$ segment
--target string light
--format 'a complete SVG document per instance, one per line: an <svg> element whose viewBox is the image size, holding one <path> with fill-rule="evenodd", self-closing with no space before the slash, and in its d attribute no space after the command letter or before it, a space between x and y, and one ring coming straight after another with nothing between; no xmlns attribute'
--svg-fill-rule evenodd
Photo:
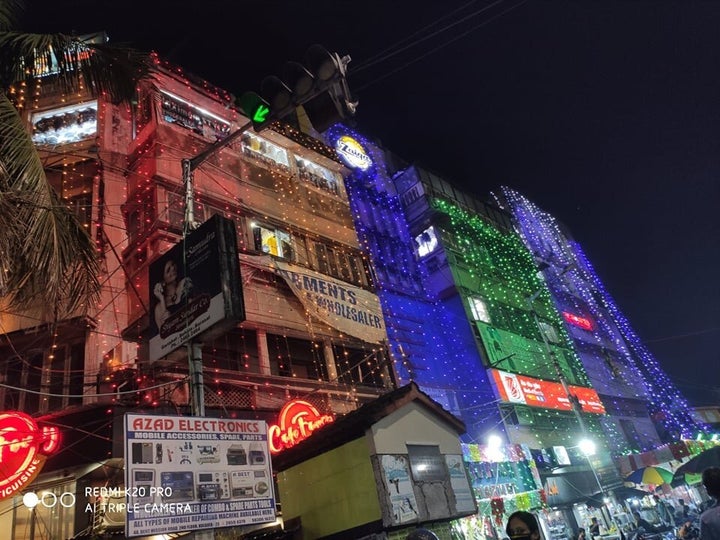
<svg viewBox="0 0 720 540"><path fill-rule="evenodd" d="M660 429L661 440L668 442L704 428L696 423L686 401L636 334L607 291L580 246L565 234L555 218L540 209L526 198L507 187L502 187L502 194L508 210L513 214L525 243L537 259L547 264L546 277L555 301L561 310L570 312L566 319L583 362L593 375L592 382L613 418L603 422L607 442L615 454L627 453L633 450L647 450L661 443L651 423L636 420L632 422L639 435L632 440L619 427L622 421L616 417L627 417L633 400L647 404L652 418ZM585 315L584 324L578 324L575 320L582 320Z"/></svg>

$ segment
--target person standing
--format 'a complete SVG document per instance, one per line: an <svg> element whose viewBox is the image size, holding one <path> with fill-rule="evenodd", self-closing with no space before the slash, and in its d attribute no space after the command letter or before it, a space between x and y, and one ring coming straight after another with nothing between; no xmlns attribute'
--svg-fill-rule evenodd
<svg viewBox="0 0 720 540"><path fill-rule="evenodd" d="M653 495L655 502L657 513L660 520L662 524L666 526L675 524L674 523L673 513L670 510L667 503L657 495Z"/></svg>
<svg viewBox="0 0 720 540"><path fill-rule="evenodd" d="M720 468L716 467L711 467L704 470L702 474L702 483L705 488L707 493L714 501L712 505L701 514L700 519L699 540L720 540ZM690 522L688 522L678 530L678 537L682 539L689 537Z"/></svg>
<svg viewBox="0 0 720 540"><path fill-rule="evenodd" d="M591 523L589 527L589 532L591 539L595 540L594 539L600 536L600 526L597 517L592 517L591 519Z"/></svg>
<svg viewBox="0 0 720 540"><path fill-rule="evenodd" d="M540 540L541 536L538 522L536 517L531 513L524 511L517 511L509 516L506 528L506 533L511 540Z"/></svg>

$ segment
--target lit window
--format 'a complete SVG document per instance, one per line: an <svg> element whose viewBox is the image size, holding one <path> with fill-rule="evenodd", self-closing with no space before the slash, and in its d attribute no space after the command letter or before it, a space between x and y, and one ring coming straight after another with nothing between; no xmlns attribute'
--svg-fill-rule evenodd
<svg viewBox="0 0 720 540"><path fill-rule="evenodd" d="M275 256L287 259L292 259L293 252L292 247L292 238L287 232L275 229L271 229L257 225L253 225L253 232L255 249L264 253Z"/></svg>
<svg viewBox="0 0 720 540"><path fill-rule="evenodd" d="M209 139L217 140L225 138L230 130L230 126L229 122L207 110L192 103L178 96L169 93L165 91L161 91L161 99L162 117L165 122L173 124L192 131L197 134Z"/></svg>
<svg viewBox="0 0 720 540"><path fill-rule="evenodd" d="M481 321L490 324L491 320L488 308L484 300L478 297L469 297L468 300L473 320L477 321Z"/></svg>
<svg viewBox="0 0 720 540"><path fill-rule="evenodd" d="M279 146L263 138L249 132L245 132L242 136L242 150L245 154L250 155L263 161L268 161L288 167L289 163L287 151Z"/></svg>
<svg viewBox="0 0 720 540"><path fill-rule="evenodd" d="M339 194L338 181L336 173L309 160L296 156L295 160L299 177L303 180L321 189L335 194Z"/></svg>
<svg viewBox="0 0 720 540"><path fill-rule="evenodd" d="M93 101L37 113L33 114L31 119L33 131L32 138L33 142L38 145L55 145L72 143L93 138L97 135L97 102Z"/></svg>
<svg viewBox="0 0 720 540"><path fill-rule="evenodd" d="M417 249L419 257L423 257L436 249L438 245L438 240L435 231L434 226L431 226L419 235L414 238L417 245Z"/></svg>

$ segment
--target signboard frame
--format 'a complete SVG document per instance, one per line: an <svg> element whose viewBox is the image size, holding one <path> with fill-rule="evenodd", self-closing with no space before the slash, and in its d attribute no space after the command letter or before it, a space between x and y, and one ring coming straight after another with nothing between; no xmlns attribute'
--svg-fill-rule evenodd
<svg viewBox="0 0 720 540"><path fill-rule="evenodd" d="M124 422L125 458L126 536L132 537L274 522L276 509L267 424L264 420L235 418L184 417L126 413Z"/></svg>
<svg viewBox="0 0 720 540"><path fill-rule="evenodd" d="M494 390L499 398L504 402L521 404L533 407L567 411L572 411L572 406L564 389L561 382L543 380L523 375L495 369L488 369ZM592 388L569 385L570 392L578 397L583 413L606 414L605 409L596 391Z"/></svg>
<svg viewBox="0 0 720 540"><path fill-rule="evenodd" d="M151 363L169 355L194 338L207 340L218 336L245 318L235 224L232 220L214 215L175 246L151 263L149 268L150 290L149 358ZM169 294L168 282L171 283L173 294Z"/></svg>

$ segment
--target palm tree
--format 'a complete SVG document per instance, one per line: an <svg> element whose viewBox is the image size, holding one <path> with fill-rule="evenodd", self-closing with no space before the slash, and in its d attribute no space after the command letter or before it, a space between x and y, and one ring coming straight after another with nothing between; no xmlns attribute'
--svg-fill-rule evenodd
<svg viewBox="0 0 720 540"><path fill-rule="evenodd" d="M53 64L57 73L52 76L63 91L72 92L83 86L115 103L129 102L135 95L137 81L147 74L150 63L148 55L127 49L89 43L76 37L59 34L44 35L23 33L15 30L17 18L23 6L22 0L0 0L0 296L8 307L21 310L42 306L45 317L60 318L87 308L99 296L98 260L96 247L90 235L72 211L62 204L60 197L47 180L42 162L10 93L14 86L42 75L40 66Z"/></svg>

